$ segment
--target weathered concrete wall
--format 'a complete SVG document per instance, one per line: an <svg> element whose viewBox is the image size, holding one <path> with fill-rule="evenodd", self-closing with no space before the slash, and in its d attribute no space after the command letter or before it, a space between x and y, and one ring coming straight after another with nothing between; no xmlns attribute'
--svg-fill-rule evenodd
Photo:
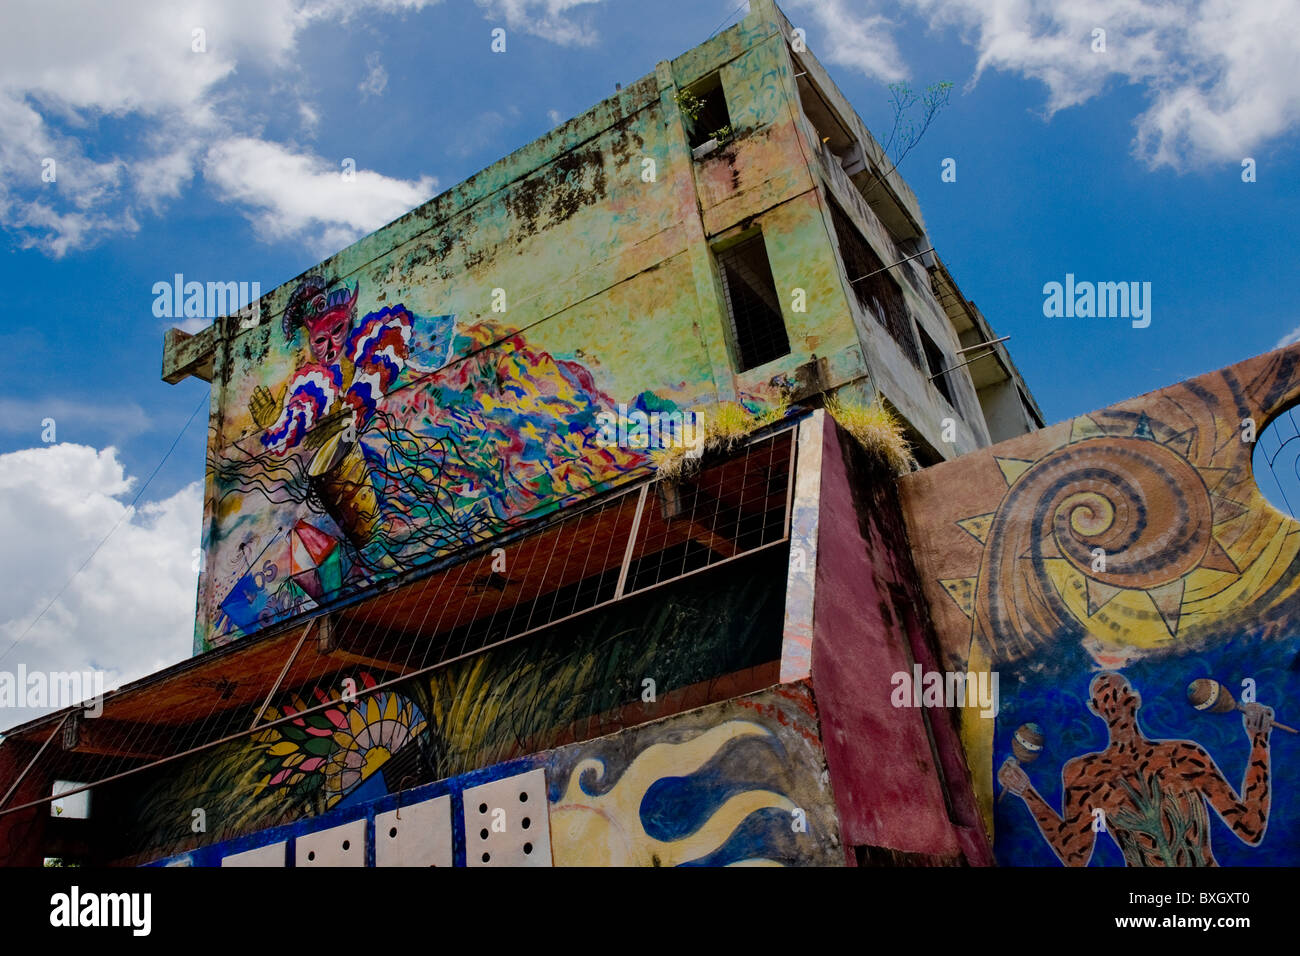
<svg viewBox="0 0 1300 956"><path fill-rule="evenodd" d="M1132 399L906 477L900 482L910 535L949 669L998 673L1002 707L993 721L963 712L963 739L999 861L1016 864L1104 862L1138 864L1296 864L1300 859L1300 805L1291 797L1300 762L1296 735L1269 729L1251 700L1275 707L1278 720L1295 725L1300 645L1300 526L1264 501L1251 474L1252 444L1243 441L1243 420L1252 419L1258 429L1300 397L1300 348L1292 347ZM1249 711L1235 711L1228 696L1208 706L1209 678ZM1015 795L994 802L995 776Z"/></svg>
<svg viewBox="0 0 1300 956"><path fill-rule="evenodd" d="M827 386L863 375L861 356L811 177L798 160L788 61L772 24L752 17L596 107L264 297L257 322L231 318L216 346L202 579L195 650L213 647L286 618L349 599L376 583L647 471L647 451L601 443L598 417L620 405L670 412L730 400L761 410L816 356ZM792 354L743 374L734 373L719 281L709 244L761 227L790 335ZM691 160L675 95L677 86L719 68L736 136L701 163ZM792 311L794 288L806 291L806 311Z"/></svg>

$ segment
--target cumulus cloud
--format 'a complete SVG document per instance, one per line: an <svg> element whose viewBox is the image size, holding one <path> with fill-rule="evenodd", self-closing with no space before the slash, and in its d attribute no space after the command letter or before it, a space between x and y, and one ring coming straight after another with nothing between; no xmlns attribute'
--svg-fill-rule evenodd
<svg viewBox="0 0 1300 956"><path fill-rule="evenodd" d="M147 504L132 513L127 505L136 480L127 476L114 448L97 449L77 444L58 444L0 455L0 539L12 544L0 550L0 573L7 584L0 592L0 669L14 675L22 663L28 672L104 670L106 690L187 658L191 649L197 582L194 555L201 535L202 485L196 482L164 500ZM0 729L6 729L39 714L33 709L6 707L0 710ZM89 564L73 579L74 571L112 529L112 534ZM39 621L38 616L71 577L72 582Z"/></svg>
<svg viewBox="0 0 1300 956"><path fill-rule="evenodd" d="M123 0L110 4L78 0L9 0L0 13L0 222L22 247L35 247L56 258L111 236L137 232L141 213L162 211L166 203L179 197L207 163L211 143L260 137L258 102L280 83L293 88L300 73L295 52L303 31L319 21L343 22L367 13L408 14L438 0L191 0L184 4L160 4L152 0ZM130 119L129 133L108 147L96 133L104 118ZM384 69L374 62L362 88L375 96L387 84ZM314 125L317 111L303 96L295 107L308 130ZM409 193L423 192L424 180L407 184Z"/></svg>
<svg viewBox="0 0 1300 956"><path fill-rule="evenodd" d="M1148 107L1134 119L1133 153L1149 166L1180 169L1238 160L1294 127L1300 119L1300 87L1291 78L1300 51L1300 6L1290 0L1258 0L1247 5L1231 0L1193 0L1177 4L1164 0L903 0L888 9L913 14L937 29L953 28L978 54L972 83L988 68L1017 73L1046 85L1046 115L1092 100L1114 84L1135 84L1146 93ZM881 2L848 5L845 0L798 0L792 5L822 30L811 37L826 51L825 58L886 82L905 76ZM1094 30L1105 30L1105 52L1094 50Z"/></svg>
<svg viewBox="0 0 1300 956"><path fill-rule="evenodd" d="M304 241L319 254L328 254L396 218L434 196L438 180L427 176L413 182L385 176L359 168L347 179L342 166L284 146L254 138L238 138L217 145L209 152L204 174L223 196L245 208L257 233L265 239L296 239Z"/></svg>
<svg viewBox="0 0 1300 956"><path fill-rule="evenodd" d="M603 0L475 0L476 4L485 11L485 19L498 22L504 21L507 30L520 31L561 45L572 46L590 46L598 40L598 32L580 17L576 19L570 14L574 9L599 3Z"/></svg>
<svg viewBox="0 0 1300 956"><path fill-rule="evenodd" d="M849 4L846 0L796 0L791 7L806 13L810 20L810 25L821 29L808 32L818 38L819 43L814 52L818 59L824 63L846 67L887 83L905 79L908 71L891 33L894 24L882 14L863 9L860 3Z"/></svg>

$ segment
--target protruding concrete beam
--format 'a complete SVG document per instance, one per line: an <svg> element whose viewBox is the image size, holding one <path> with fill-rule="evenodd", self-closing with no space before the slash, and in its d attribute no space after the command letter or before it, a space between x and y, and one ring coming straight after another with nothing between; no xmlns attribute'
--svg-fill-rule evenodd
<svg viewBox="0 0 1300 956"><path fill-rule="evenodd" d="M170 328L165 332L162 371L162 379L169 384L176 384L191 375L209 383L212 379L215 350L218 339L216 323L194 334L187 333L178 328Z"/></svg>

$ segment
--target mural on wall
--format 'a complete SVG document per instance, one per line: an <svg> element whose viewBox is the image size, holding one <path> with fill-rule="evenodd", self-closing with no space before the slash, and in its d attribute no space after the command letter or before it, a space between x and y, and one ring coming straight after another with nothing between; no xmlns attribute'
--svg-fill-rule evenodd
<svg viewBox="0 0 1300 956"><path fill-rule="evenodd" d="M193 807L205 808L209 842L350 806L413 786L474 771L599 733L612 719L615 727L648 718L642 707L643 679L652 674L660 701L688 688L706 689L715 679L779 659L784 595L768 585L784 573L789 554L777 547L658 591L635 596L529 638L509 643L371 695L349 698L393 675L344 670L313 691L287 694L267 710L262 722L296 717L247 739L233 741L160 770L152 785L106 792L103 799L125 798L120 817L140 823L123 828L121 855L148 853L157 856L196 842L190 827ZM315 713L300 713L322 704L331 705Z"/></svg>
<svg viewBox="0 0 1300 956"><path fill-rule="evenodd" d="M345 604L370 586L650 471L644 449L602 446L596 416L613 410L673 412L735 401L758 413L780 404L780 392L815 355L818 379L837 383L865 373L860 341L846 314L834 249L827 242L821 201L797 155L800 132L789 106L784 54L770 41L770 26L755 23L682 58L673 67L683 81L719 71L737 136L701 164L686 149L678 107L653 74L443 193L263 298L265 321L228 331L212 355L216 406L210 419L201 588L193 648L199 653L318 607ZM790 331L791 353L746 374L734 370L726 307L697 227L702 215L710 236L743 222L761 224L775 282L797 281L809 294ZM647 190L641 168L645 156L659 156L655 189Z"/></svg>
<svg viewBox="0 0 1300 956"><path fill-rule="evenodd" d="M583 365L531 349L522 334L504 335L487 321L456 328L453 316L417 316L398 304L356 318L358 288L309 275L293 293L281 324L287 345L306 339L307 354L278 392L262 384L253 388L247 408L259 431L220 452L212 463L223 530L211 543L219 570L210 590L211 647L250 631L504 531L519 520L561 507L575 496L649 465L648 450L599 444L598 414L615 406ZM676 410L647 392L630 402L631 410ZM442 365L452 352L465 358Z"/></svg>
<svg viewBox="0 0 1300 956"><path fill-rule="evenodd" d="M1012 864L1133 865L1295 864L1300 858L1292 833L1300 824L1300 802L1294 794L1300 759L1293 734L1276 732L1300 690L1300 525L1273 509L1254 487L1245 419L1257 429L1300 395L1296 353L1282 351L1114 406L903 479L905 510L949 667L1000 673L1001 706L994 720L963 711L963 739L999 861ZM995 800L994 774L1007 793Z"/></svg>
<svg viewBox="0 0 1300 956"><path fill-rule="evenodd" d="M427 723L421 711L411 700L396 691L384 691L348 700L350 694L376 686L377 682L369 673L361 672L359 682L332 695L318 688L311 703L296 697L279 709L269 707L264 718L268 723L331 701L334 705L270 728L253 739L266 763L266 770L253 792L254 798L266 788L317 788L322 792L324 809L331 809L373 777L387 762L408 747L417 749L426 743Z"/></svg>
<svg viewBox="0 0 1300 956"><path fill-rule="evenodd" d="M458 805L466 790L539 768L546 772L550 842L553 865L681 866L830 865L844 863L836 818L826 781L825 762L816 733L816 711L808 684L799 682L691 711L614 734L486 767L402 795L403 807L434 793L450 793ZM301 836L396 805L391 797L373 795L320 817L293 820L273 829L228 840L159 861L169 865L218 865L222 856L260 844ZM457 865L465 865L466 835L454 804L451 854ZM370 725L397 720L401 709L381 706L370 716Z"/></svg>
<svg viewBox="0 0 1300 956"><path fill-rule="evenodd" d="M1191 740L1151 740L1142 733L1137 716L1142 699L1124 676L1104 671L1090 683L1088 709L1106 724L1106 749L1070 759L1061 772L1065 803L1060 814L1037 793L1020 761L1034 762L1041 744L1012 739L1013 752L1000 767L998 779L1009 791L1023 799L1044 839L1065 866L1088 865L1100 832L1111 834L1129 866L1214 866L1207 804L1243 843L1256 846L1263 839L1268 820L1270 797L1270 748L1271 709L1257 703L1246 705L1245 727L1250 749L1241 797L1205 749Z"/></svg>
<svg viewBox="0 0 1300 956"><path fill-rule="evenodd" d="M843 862L817 729L814 704L805 684L799 683L719 705L559 751L547 766L552 795L551 823L555 865L610 866L828 865Z"/></svg>

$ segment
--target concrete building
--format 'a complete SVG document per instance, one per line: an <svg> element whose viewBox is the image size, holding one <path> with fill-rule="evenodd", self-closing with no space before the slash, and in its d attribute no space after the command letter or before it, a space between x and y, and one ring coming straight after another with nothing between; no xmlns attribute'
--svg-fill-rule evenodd
<svg viewBox="0 0 1300 956"><path fill-rule="evenodd" d="M1121 568L1095 580L1076 560L1094 536L1108 534L1099 497L1087 516L1044 484L1075 538L1042 556L1029 577L997 576L1001 542L1023 538L1017 560L1042 537L1041 498L1018 496L1037 464L1077 441L1137 469L1120 445L1139 440L1187 456L1183 435L1143 405L1047 428L1004 346L943 265L912 194L868 131L771 0L755 0L746 19L507 157L197 335L168 333L163 378L199 377L213 384L194 658L110 694L98 718L67 710L11 730L0 749L0 852L10 864L63 855L98 864L258 865L975 864L1017 860L1033 835L999 844L1000 814L1030 813L991 797L994 756L1034 762L1033 735L998 716L996 663L1004 701L1013 672L1087 673L1064 648L1081 639L1096 661L1153 661L1196 562L1159 584L1124 581L1123 545L1106 538ZM925 469L900 479L822 408L829 396L851 409L878 399L903 425ZM1148 469L1133 476L1150 516L1173 513L1197 472L1190 464L1165 489ZM1244 558L1211 546L1222 507L1194 540L1208 572L1240 574ZM49 814L55 785L92 796L83 820ZM928 701L929 674L969 674L958 700ZM1260 417L1294 389L1272 365ZM1218 634L1225 623L1207 610L1181 633ZM1033 621L1003 619L1025 592L1036 601ZM1108 604L1133 618L1112 628L1095 617Z"/></svg>

